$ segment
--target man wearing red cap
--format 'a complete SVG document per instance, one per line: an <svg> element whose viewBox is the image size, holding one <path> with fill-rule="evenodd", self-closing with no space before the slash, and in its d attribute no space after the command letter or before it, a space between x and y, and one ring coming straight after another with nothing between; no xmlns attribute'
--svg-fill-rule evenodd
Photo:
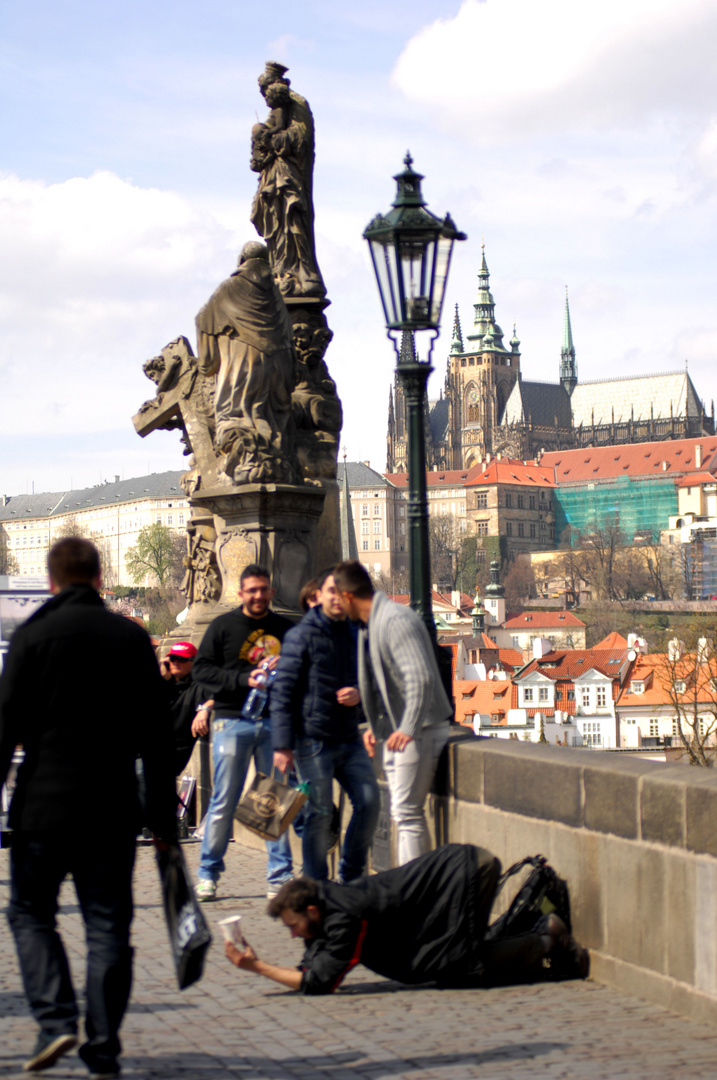
<svg viewBox="0 0 717 1080"><path fill-rule="evenodd" d="M201 686L192 681L191 672L194 659L197 654L197 649L190 641L174 643L160 665L162 674L167 683L167 690L173 721L175 752L175 775L181 773L190 759L197 734L205 730L213 704L213 699L208 699Z"/></svg>

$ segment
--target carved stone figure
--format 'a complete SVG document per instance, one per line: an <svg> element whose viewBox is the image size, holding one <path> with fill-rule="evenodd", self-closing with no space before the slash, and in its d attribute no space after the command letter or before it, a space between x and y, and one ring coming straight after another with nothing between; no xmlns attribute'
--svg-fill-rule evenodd
<svg viewBox="0 0 717 1080"><path fill-rule="evenodd" d="M294 455L294 427L291 409L291 393L295 380L295 361L291 321L281 295L273 279L266 245L250 241L242 250L237 269L215 292L196 317L200 371L206 375L217 374L214 405L217 447L225 456L223 470L235 484L262 482L301 482L301 476Z"/></svg>
<svg viewBox="0 0 717 1080"><path fill-rule="evenodd" d="M294 342L297 353L297 380L292 399L297 428L297 454L305 475L315 478L335 478L338 440L342 424L342 407L336 391L336 386L323 359L327 347L333 335L326 325L312 326L312 313L299 310L294 313Z"/></svg>
<svg viewBox="0 0 717 1080"><path fill-rule="evenodd" d="M253 171L260 173L259 185L252 204L251 221L268 246L272 268L281 292L286 296L325 298L326 292L315 255L312 185L314 160L314 126L312 113L305 99L290 89L290 80L283 74L288 70L284 65L269 62L258 81L261 93L271 109L267 121L253 126L250 165Z"/></svg>
<svg viewBox="0 0 717 1080"><path fill-rule="evenodd" d="M189 604L215 602L221 594L221 580L216 559L215 548L217 536L216 530L210 522L193 519L188 523L186 532L187 552L184 558L185 573L181 586L181 590L187 598Z"/></svg>

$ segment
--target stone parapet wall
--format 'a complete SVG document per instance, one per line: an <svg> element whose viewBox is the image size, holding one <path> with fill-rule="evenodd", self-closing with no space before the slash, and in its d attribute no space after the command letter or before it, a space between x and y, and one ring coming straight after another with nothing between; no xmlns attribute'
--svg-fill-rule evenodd
<svg viewBox="0 0 717 1080"><path fill-rule="evenodd" d="M696 1019L717 1021L717 772L608 754L496 739L461 740L451 746L445 796L435 799L436 835L442 841L471 842L490 849L507 866L525 856L542 853L570 885L574 933L591 951L593 977Z"/></svg>

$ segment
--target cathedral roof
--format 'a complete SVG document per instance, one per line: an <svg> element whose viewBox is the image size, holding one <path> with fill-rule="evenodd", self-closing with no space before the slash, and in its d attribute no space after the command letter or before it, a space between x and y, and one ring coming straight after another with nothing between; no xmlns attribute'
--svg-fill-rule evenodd
<svg viewBox="0 0 717 1080"><path fill-rule="evenodd" d="M543 427L555 426L556 416L558 428L571 428L571 398L562 384L541 383L517 380L508 398L500 423L505 424L526 423L530 421L533 425ZM577 389L573 393L573 400Z"/></svg>
<svg viewBox="0 0 717 1080"><path fill-rule="evenodd" d="M672 417L702 417L702 407L689 374L684 371L657 375L646 375L578 383L570 399L575 427L622 422L631 420L664 419Z"/></svg>
<svg viewBox="0 0 717 1080"><path fill-rule="evenodd" d="M447 398L441 398L436 401L429 402L429 421L431 434L434 445L438 443L446 440L449 420L449 403Z"/></svg>

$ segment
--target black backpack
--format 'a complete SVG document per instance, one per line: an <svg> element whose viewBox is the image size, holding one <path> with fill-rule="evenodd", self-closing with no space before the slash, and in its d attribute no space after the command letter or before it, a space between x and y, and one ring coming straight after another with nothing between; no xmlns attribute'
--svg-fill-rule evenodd
<svg viewBox="0 0 717 1080"><path fill-rule="evenodd" d="M501 875L496 888L495 897L499 894L507 881L524 867L529 866L533 868L512 901L508 909L487 930L485 940L493 940L515 936L532 931L540 918L556 912L571 933L570 907L567 883L557 875L544 856L536 855L517 862Z"/></svg>

